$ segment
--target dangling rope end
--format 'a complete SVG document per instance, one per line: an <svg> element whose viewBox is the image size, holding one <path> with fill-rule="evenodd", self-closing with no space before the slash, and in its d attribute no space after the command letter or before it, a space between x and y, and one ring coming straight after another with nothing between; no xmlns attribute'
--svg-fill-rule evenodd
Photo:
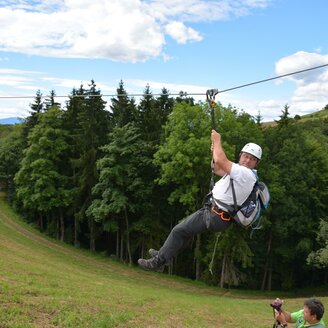
<svg viewBox="0 0 328 328"><path fill-rule="evenodd" d="M216 238L214 249L212 255L211 261L209 265L209 270L212 276L213 276L213 268L215 257L216 252L219 238L222 235L220 234L222 233L218 232Z"/></svg>

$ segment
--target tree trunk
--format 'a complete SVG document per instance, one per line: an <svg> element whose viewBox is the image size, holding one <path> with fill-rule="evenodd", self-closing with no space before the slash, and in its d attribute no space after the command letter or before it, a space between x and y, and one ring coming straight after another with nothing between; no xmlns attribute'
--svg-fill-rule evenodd
<svg viewBox="0 0 328 328"><path fill-rule="evenodd" d="M61 230L60 239L62 241L64 241L65 233L65 226L64 222L63 209L61 208L59 209L60 223L60 232Z"/></svg>
<svg viewBox="0 0 328 328"><path fill-rule="evenodd" d="M80 247L80 243L78 239L79 227L79 223L75 213L74 217L74 245L77 249L78 248ZM78 185L76 177L76 171L74 165L73 168L73 182L76 187ZM77 212L75 206L73 206L73 212L76 213Z"/></svg>
<svg viewBox="0 0 328 328"><path fill-rule="evenodd" d="M271 291L272 285L272 268L269 268L268 282L267 289L269 291Z"/></svg>
<svg viewBox="0 0 328 328"><path fill-rule="evenodd" d="M60 238L60 219L58 218L56 218L56 239L59 240ZM53 214L52 215L53 217Z"/></svg>
<svg viewBox="0 0 328 328"><path fill-rule="evenodd" d="M119 258L119 254L120 246L119 248L120 244L120 235L119 231L120 233L119 229L117 229L116 236L116 252L115 252L117 259Z"/></svg>
<svg viewBox="0 0 328 328"><path fill-rule="evenodd" d="M43 217L41 212L39 215L39 226L41 231L44 231L44 222Z"/></svg>
<svg viewBox="0 0 328 328"><path fill-rule="evenodd" d="M74 245L75 247L79 247L80 245L78 240L78 236L79 226L78 220L75 215L74 220Z"/></svg>
<svg viewBox="0 0 328 328"><path fill-rule="evenodd" d="M270 229L268 242L267 251L266 261L264 269L263 277L261 286L261 290L263 290L265 289L266 279L268 275L269 266L270 260L271 249L272 243L272 230Z"/></svg>
<svg viewBox="0 0 328 328"><path fill-rule="evenodd" d="M128 256L128 260L130 265L132 265L132 259L130 247L129 230L129 224L128 217L126 209L125 210L124 212L126 224L126 244Z"/></svg>
<svg viewBox="0 0 328 328"><path fill-rule="evenodd" d="M198 257L200 246L200 236L198 233L196 240L196 251L195 262L196 260L195 267L195 277L196 281L200 279L200 262Z"/></svg>
<svg viewBox="0 0 328 328"><path fill-rule="evenodd" d="M144 258L145 252L145 248L144 241L142 241L140 252L140 257L143 258Z"/></svg>
<svg viewBox="0 0 328 328"><path fill-rule="evenodd" d="M224 288L225 273L226 261L226 255L224 255L222 262L221 274L220 283L220 288Z"/></svg>
<svg viewBox="0 0 328 328"><path fill-rule="evenodd" d="M95 252L95 231L94 222L91 218L89 222L90 232L90 250L93 252Z"/></svg>
<svg viewBox="0 0 328 328"><path fill-rule="evenodd" d="M123 258L124 252L124 234L125 233L121 232L120 248L120 260L123 261L124 257Z"/></svg>

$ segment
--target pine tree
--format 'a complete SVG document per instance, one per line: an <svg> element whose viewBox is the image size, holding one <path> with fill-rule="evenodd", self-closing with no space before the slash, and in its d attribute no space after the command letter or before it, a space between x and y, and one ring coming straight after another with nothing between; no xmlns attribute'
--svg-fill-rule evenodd
<svg viewBox="0 0 328 328"><path fill-rule="evenodd" d="M22 136L22 125L16 125L7 135L1 136L0 141L0 182L2 186L6 192L8 201L12 203L15 197L14 176L18 172L19 168L19 164L22 158L23 150L25 146L25 142Z"/></svg>
<svg viewBox="0 0 328 328"><path fill-rule="evenodd" d="M110 107L111 113L111 119L112 127L122 127L127 124L136 121L136 107L134 99L129 98L127 93L124 88L124 84L122 80L121 80L117 89L117 98L111 98L111 103Z"/></svg>
<svg viewBox="0 0 328 328"><path fill-rule="evenodd" d="M68 149L67 134L62 128L62 111L55 107L40 115L39 122L31 131L29 135L28 146L25 150L20 169L15 177L15 181L17 188L17 196L22 202L24 207L35 211L39 214L41 230L45 227L44 216L50 218L54 215L57 219L54 225L56 227L59 221L60 231L57 231L57 237L63 240L65 236L64 211L72 202L72 194L69 188L69 177L62 174L61 169L63 165L62 160L62 153ZM50 219L48 226L52 224Z"/></svg>
<svg viewBox="0 0 328 328"><path fill-rule="evenodd" d="M95 251L95 240L99 233L99 229L93 220L89 220L86 216L85 212L92 202L92 189L97 182L98 178L96 167L97 160L102 156L100 147L108 142L108 134L110 127L110 117L109 113L105 108L106 103L102 98L99 90L97 90L95 82L91 80L90 89L85 91L83 99L77 115L77 126L75 130L76 134L74 138L76 149L78 153L76 159L72 160L75 170L74 174L77 186L76 189L76 198L77 202L75 205L77 222L81 223L87 221L90 235L90 249Z"/></svg>
<svg viewBox="0 0 328 328"><path fill-rule="evenodd" d="M50 93L49 97L46 98L44 102L44 110L46 111L55 106L59 108L60 106L60 104L59 103L55 101L56 94L54 90L51 90Z"/></svg>
<svg viewBox="0 0 328 328"><path fill-rule="evenodd" d="M131 239L130 235L132 231L138 231L138 224L139 218L138 214L145 210L146 204L151 191L148 185L142 180L143 172L149 164L149 160L146 153L146 146L145 142L141 140L139 131L132 124L128 124L123 127L116 127L110 135L110 144L101 147L105 154L104 157L98 160L97 164L99 171L99 181L92 190L95 198L87 211L89 217L101 222L107 230L114 232L119 231L122 239L124 237L129 263L132 264L132 254L134 251L131 247ZM116 250L116 254L120 253L122 260L123 251Z"/></svg>
<svg viewBox="0 0 328 328"><path fill-rule="evenodd" d="M30 106L31 110L29 111L30 115L26 117L24 123L23 136L27 141L27 137L30 131L38 122L38 118L40 113L44 112L44 104L42 100L42 94L40 90L39 89L36 93L35 100L34 98L34 103L30 104Z"/></svg>
<svg viewBox="0 0 328 328"><path fill-rule="evenodd" d="M289 107L287 103L284 107L283 111L282 109L282 114L278 117L280 117L280 120L277 120L278 126L279 128L283 128L288 126L292 119L291 118L290 119Z"/></svg>

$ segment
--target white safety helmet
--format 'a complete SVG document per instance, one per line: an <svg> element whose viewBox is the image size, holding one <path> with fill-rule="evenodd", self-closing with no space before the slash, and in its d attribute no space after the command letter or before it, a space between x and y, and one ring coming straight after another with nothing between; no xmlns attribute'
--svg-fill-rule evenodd
<svg viewBox="0 0 328 328"><path fill-rule="evenodd" d="M262 156L262 148L258 145L254 143L248 143L242 148L241 152L245 152L250 154L254 156L260 160Z"/></svg>

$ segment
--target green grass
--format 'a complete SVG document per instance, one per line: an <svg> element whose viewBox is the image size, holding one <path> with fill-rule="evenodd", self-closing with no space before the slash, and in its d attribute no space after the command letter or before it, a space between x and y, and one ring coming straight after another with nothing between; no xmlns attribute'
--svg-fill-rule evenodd
<svg viewBox="0 0 328 328"><path fill-rule="evenodd" d="M312 113L300 116L299 118L296 122L301 124L304 123L311 121L316 121L326 119L328 119L328 110L327 108L323 108L325 109L322 109ZM271 121L267 122L263 122L261 125L265 128L268 128L277 126L277 122L275 121ZM289 118L293 118L295 117L291 117Z"/></svg>
<svg viewBox="0 0 328 328"><path fill-rule="evenodd" d="M278 292L266 293L230 290L209 287L198 282L157 273L146 272L136 267L131 267L114 261L106 257L83 251L48 238L20 220L4 201L2 196L0 200L0 327L20 328L37 327L88 327L92 328L123 327L186 327L255 328L272 327L273 321L272 310L269 305L272 299L283 294ZM304 295L297 297L284 294L288 309L295 311L302 306ZM328 309L328 296L322 296L323 303Z"/></svg>
<svg viewBox="0 0 328 328"><path fill-rule="evenodd" d="M301 120L303 121L317 119L323 119L328 118L328 108L325 108L323 109L313 113L308 114L301 116Z"/></svg>

